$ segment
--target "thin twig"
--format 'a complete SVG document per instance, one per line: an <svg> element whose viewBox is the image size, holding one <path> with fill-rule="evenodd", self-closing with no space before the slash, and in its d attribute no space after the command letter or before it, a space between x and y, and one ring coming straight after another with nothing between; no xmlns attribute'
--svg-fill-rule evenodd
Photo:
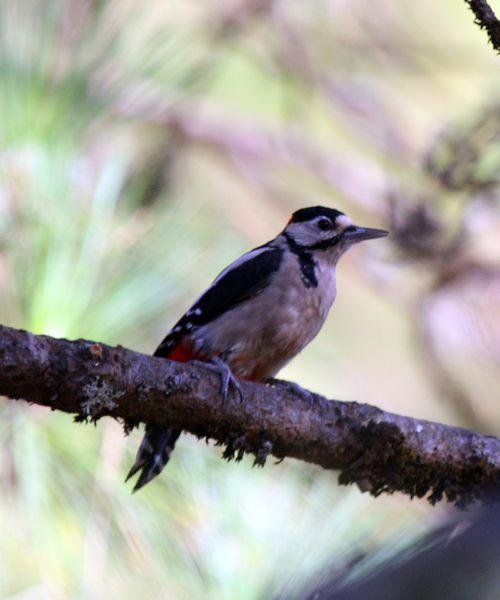
<svg viewBox="0 0 500 600"><path fill-rule="evenodd" d="M490 41L494 49L498 52L500 52L500 22L486 0L465 0L466 2L474 13L475 17L475 23L480 26L480 28L486 30Z"/></svg>

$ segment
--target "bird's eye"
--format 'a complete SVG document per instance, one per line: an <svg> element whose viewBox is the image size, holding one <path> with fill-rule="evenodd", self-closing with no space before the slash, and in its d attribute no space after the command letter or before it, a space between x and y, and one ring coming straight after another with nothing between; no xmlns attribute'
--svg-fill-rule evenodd
<svg viewBox="0 0 500 600"><path fill-rule="evenodd" d="M331 230L333 229L333 225L331 221L327 218L323 218L318 221L317 225L320 230L325 231Z"/></svg>

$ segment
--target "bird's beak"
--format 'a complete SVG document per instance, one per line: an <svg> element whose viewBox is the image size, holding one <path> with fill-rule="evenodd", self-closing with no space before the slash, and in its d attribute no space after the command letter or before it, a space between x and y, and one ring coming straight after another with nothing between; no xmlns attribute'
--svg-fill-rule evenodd
<svg viewBox="0 0 500 600"><path fill-rule="evenodd" d="M352 230L350 227L343 233L343 238L352 243L360 242L366 240L379 238L388 236L389 232L384 230L378 229L361 227L357 226L353 226Z"/></svg>

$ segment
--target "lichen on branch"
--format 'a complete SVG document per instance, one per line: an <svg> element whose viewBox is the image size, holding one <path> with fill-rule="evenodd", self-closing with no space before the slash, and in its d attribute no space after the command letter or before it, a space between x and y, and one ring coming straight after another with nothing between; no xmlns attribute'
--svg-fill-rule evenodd
<svg viewBox="0 0 500 600"><path fill-rule="evenodd" d="M20 399L73 414L80 421L110 416L129 425L142 422L179 427L201 438L211 438L225 447L224 458L239 460L246 452L254 455L255 463L262 466L270 454L280 459L292 457L340 472L339 481L343 484L355 483L375 496L400 491L412 497L427 497L433 503L445 499L462 507L478 500L489 500L500 484L500 440L462 429L388 413L367 404L331 400L285 386L259 384L242 381L243 402L237 396L221 404L218 376L196 364L183 364L142 354L120 347L112 347L84 340L67 341L0 326L0 394L12 399Z"/></svg>

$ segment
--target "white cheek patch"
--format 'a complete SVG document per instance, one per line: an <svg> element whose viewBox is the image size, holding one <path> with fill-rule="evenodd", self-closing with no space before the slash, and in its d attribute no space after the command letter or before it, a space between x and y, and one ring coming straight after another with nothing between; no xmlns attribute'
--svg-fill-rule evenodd
<svg viewBox="0 0 500 600"><path fill-rule="evenodd" d="M353 221L346 215L341 215L337 217L335 222L337 227L341 229L344 229L352 225L353 225Z"/></svg>

